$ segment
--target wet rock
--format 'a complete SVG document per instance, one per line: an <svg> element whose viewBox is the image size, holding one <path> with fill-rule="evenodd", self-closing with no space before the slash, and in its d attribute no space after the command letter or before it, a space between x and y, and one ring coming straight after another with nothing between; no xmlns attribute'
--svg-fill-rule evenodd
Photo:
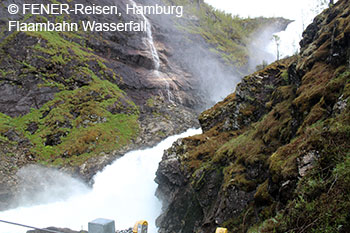
<svg viewBox="0 0 350 233"><path fill-rule="evenodd" d="M27 128L26 131L31 132L29 133L34 134L38 129L39 128L37 123L36 122L32 122L30 123L29 123Z"/></svg>
<svg viewBox="0 0 350 233"><path fill-rule="evenodd" d="M345 100L343 95L339 97L337 102L336 103L333 108L333 112L336 114L339 114L343 112L343 110L345 110L348 104L349 100L349 99L350 98L346 99Z"/></svg>
<svg viewBox="0 0 350 233"><path fill-rule="evenodd" d="M23 140L21 136L20 138L20 136L15 130L11 129L9 130L5 133L4 132L4 136L8 138L8 139L12 141L19 142Z"/></svg>
<svg viewBox="0 0 350 233"><path fill-rule="evenodd" d="M300 177L304 177L307 173L309 171L315 166L316 162L320 156L318 151L310 151L300 158L298 160L298 170Z"/></svg>
<svg viewBox="0 0 350 233"><path fill-rule="evenodd" d="M296 180L288 180L284 182L280 185L280 187L278 191L278 201L279 201L285 205L286 205L288 201L292 199L294 197L293 192L295 190L297 182Z"/></svg>
<svg viewBox="0 0 350 233"><path fill-rule="evenodd" d="M203 112L199 117L199 121L203 130L207 131L222 122L220 129L222 131L227 131L238 130L260 119L269 109L267 104L271 99L271 95L277 86L281 85L281 81L280 77L282 76L281 70L288 68L293 61L292 57L267 68L260 74L254 74L246 77L237 85L235 93L228 96L223 101L218 103L212 108ZM296 82L297 77L293 77L292 82Z"/></svg>
<svg viewBox="0 0 350 233"><path fill-rule="evenodd" d="M48 146L55 146L61 144L61 141L62 143L61 137L63 137L67 135L63 132L59 132L55 134L51 134L46 137L45 145Z"/></svg>
<svg viewBox="0 0 350 233"><path fill-rule="evenodd" d="M0 211L10 208L12 204L11 201L18 192L18 186L19 180L16 174L19 169L24 166L32 163L36 160L31 154L29 150L31 146L24 144L20 143L17 145L10 144L3 142L0 138ZM25 139L20 139L21 141Z"/></svg>

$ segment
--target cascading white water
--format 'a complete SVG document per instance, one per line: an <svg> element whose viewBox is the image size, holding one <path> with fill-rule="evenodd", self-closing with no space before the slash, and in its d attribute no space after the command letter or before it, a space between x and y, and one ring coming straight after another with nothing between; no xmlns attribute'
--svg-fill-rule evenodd
<svg viewBox="0 0 350 233"><path fill-rule="evenodd" d="M280 59L287 56L291 56L299 52L299 43L302 38L302 34L308 25L313 21L314 17L328 7L328 4L320 4L320 0L308 0L303 3L303 7L294 13L294 17L289 17L294 20L286 29L286 30L275 34L280 38L280 44L278 49L280 54ZM277 54L277 48L276 43L273 39L268 46L268 50L275 55Z"/></svg>
<svg viewBox="0 0 350 233"><path fill-rule="evenodd" d="M155 68L155 70L157 70L158 71L160 67L160 60L156 47L155 47L152 33L151 26L150 22L146 16L142 13L141 15L143 19L146 23L146 24L147 44L149 45L153 60ZM132 6L137 6L137 4L132 0L129 1L134 5Z"/></svg>
<svg viewBox="0 0 350 233"><path fill-rule="evenodd" d="M141 16L146 23L146 32L147 36L146 39L147 43L145 43L149 46L151 53L154 65L154 74L157 78L161 78L164 82L169 102L174 103L174 96L171 91L170 88L170 84L166 78L162 75L161 75L159 71L160 67L160 60L158 52L155 46L151 27L151 24L147 17L142 13ZM129 0L133 5L134 6L139 6L133 0Z"/></svg>
<svg viewBox="0 0 350 233"><path fill-rule="evenodd" d="M21 207L0 213L0 219L37 227L42 228L50 226L61 227L66 227L76 230L87 229L87 223L97 218L105 218L115 220L116 224L116 229L125 229L131 227L138 220L147 220L149 223L149 233L156 233L155 220L161 210L161 202L154 196L157 185L154 181L156 170L163 154L163 151L171 146L173 142L179 138L201 133L201 130L191 129L182 134L169 137L153 148L131 152L126 154L112 164L108 166L94 177L94 184L92 189L87 190L83 184L77 185L77 181L71 177L73 184L63 184L57 181L60 185L68 187L75 186L80 190L74 190L74 195L70 196L66 193L67 199L45 204L38 203L34 205ZM24 233L27 229L21 227L9 225L0 222L0 233ZM48 187L43 191L46 196L57 196L56 189ZM67 192L70 192L71 188L67 188ZM57 170L52 171L57 175ZM66 177L65 182L70 182Z"/></svg>
<svg viewBox="0 0 350 233"><path fill-rule="evenodd" d="M217 8L242 17L283 17L287 19L294 20L294 22L289 25L285 31L275 34L280 37L279 46L280 58L293 55L299 50L299 42L302 37L302 33L311 22L315 16L328 6L324 1L318 0L296 0L292 1L270 0L260 1L262 0L254 0L238 1L210 0L204 0L209 4ZM272 55L260 59L264 60L269 63L276 60L277 48L276 44L273 40L273 38L267 38L268 41L260 41L267 46L265 48L260 48L268 52ZM252 56L256 56L256 54L252 54ZM337 0L333 1L337 3Z"/></svg>

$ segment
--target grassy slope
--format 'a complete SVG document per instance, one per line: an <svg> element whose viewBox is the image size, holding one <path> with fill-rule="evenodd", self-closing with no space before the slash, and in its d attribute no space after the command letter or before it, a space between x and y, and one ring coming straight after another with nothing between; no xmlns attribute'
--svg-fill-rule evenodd
<svg viewBox="0 0 350 233"><path fill-rule="evenodd" d="M138 108L116 84L120 79L108 65L108 61L97 55L90 49L85 46L85 42L91 36L83 32L79 33L60 32L33 32L19 33L15 32L4 40L1 44L0 50L1 56L0 61L3 65L1 71L1 78L16 80L27 79L35 75L40 81L38 88L47 87L56 88L58 92L53 99L38 109L33 109L26 115L12 118L0 113L0 131L2 141L9 141L4 135L10 130L14 130L20 137L28 139L30 143L31 153L40 163L58 166L67 165L79 165L92 156L96 156L101 152L109 152L120 148L130 143L137 136L139 128L138 123ZM16 54L6 52L10 48L17 48L20 41L30 56L22 57L21 51ZM46 21L45 17L38 17L36 21ZM27 45L26 40L36 42ZM30 15L22 20L32 17ZM55 20L60 20L58 16Z"/></svg>

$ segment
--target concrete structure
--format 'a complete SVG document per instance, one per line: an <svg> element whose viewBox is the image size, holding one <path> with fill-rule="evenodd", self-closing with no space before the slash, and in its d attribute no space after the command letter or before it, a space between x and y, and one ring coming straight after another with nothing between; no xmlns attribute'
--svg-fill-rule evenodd
<svg viewBox="0 0 350 233"><path fill-rule="evenodd" d="M88 232L91 233L115 233L115 224L114 220L111 220L99 218L100 219L96 219L88 223Z"/></svg>

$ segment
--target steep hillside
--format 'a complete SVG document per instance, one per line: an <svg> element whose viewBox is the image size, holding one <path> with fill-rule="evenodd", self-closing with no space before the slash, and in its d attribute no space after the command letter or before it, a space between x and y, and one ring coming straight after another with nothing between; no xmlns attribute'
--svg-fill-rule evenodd
<svg viewBox="0 0 350 233"><path fill-rule="evenodd" d="M10 15L6 7L16 1L1 1L0 17L0 114L0 209L8 207L8 201L16 190L17 179L15 174L18 169L29 163L37 163L47 166L54 166L89 180L98 171L117 157L132 149L152 145L169 135L181 132L190 127L197 126L196 111L206 105L211 98L208 94L201 75L197 74L198 70L205 71L200 63L191 64L190 60L209 57L223 67L230 67L214 52L207 49L209 45L201 34L186 31L188 24L195 24L198 30L206 26L198 23L215 15L220 18L222 13L214 11L202 2L202 8L207 12L198 19L194 15L191 1L182 1L186 9L192 9L175 24L175 17L149 16L151 22L154 41L150 41L146 33L130 32L45 32L21 32L8 30L8 22L13 19L22 22L77 22L86 20L106 23L124 21L141 21L143 16L125 14L126 4L132 4L129 0L114 1L106 0L99 1L65 0L59 2L66 4L94 4L104 6L117 5L122 15L45 15L20 14ZM280 30L290 22L280 19L262 19L252 23L256 30L266 25L281 21ZM158 71L152 53L152 45L158 51L160 63ZM243 21L225 16L225 28L230 22ZM191 48L200 52L187 57L187 48ZM149 0L148 2L138 0L138 4L153 4L162 2ZM214 73L207 72L206 79L216 77ZM43 5L57 1L44 0ZM38 3L32 0L26 0L25 3ZM249 33L241 39L248 40ZM222 25L219 20L216 25Z"/></svg>
<svg viewBox="0 0 350 233"><path fill-rule="evenodd" d="M168 4L177 5L185 5L185 11L189 17L177 21L178 27L190 33L199 35L205 39L211 46L210 50L219 56L231 69L233 68L241 70L241 72L246 73L247 64L250 56L248 48L251 43L251 40L255 39L255 33L264 31L262 29L269 28L269 33L273 34L273 33L285 30L287 25L293 21L282 18L241 18L214 8L206 3L202 0L196 1L170 0L165 0Z"/></svg>
<svg viewBox="0 0 350 233"><path fill-rule="evenodd" d="M190 72L198 82L191 83L191 87L200 92L200 99L204 100L203 107L198 109L201 111L213 105L230 93L234 91L234 86L239 82L242 77L252 72L251 68L255 69L255 67L263 62L263 58L268 56L263 48L252 46L252 41L258 40L262 31L271 36L276 32L284 30L291 21L281 18L269 18L243 19L214 9L201 0L197 1L175 0L165 0L170 4L184 5L185 16L181 18L157 17L152 17L152 22L156 29L154 32L157 41L163 43L167 49L166 52L173 51L172 55L167 57L169 61L177 64L185 70ZM251 57L254 57L255 61L253 63ZM167 34L171 34L171 37L166 37ZM261 53L262 57L256 55ZM254 51L253 55L250 51Z"/></svg>
<svg viewBox="0 0 350 233"><path fill-rule="evenodd" d="M203 134L177 141L165 154L158 170L156 180L159 184L157 194L163 201L163 214L158 219L157 223L161 232L187 233L194 232L214 232L217 226L227 227L230 232L349 232L350 182L350 148L348 144L350 136L350 0L341 0L335 5L320 14L304 32L299 55L271 64L264 69L244 78L235 91L224 100L200 115L199 120L203 130Z"/></svg>

